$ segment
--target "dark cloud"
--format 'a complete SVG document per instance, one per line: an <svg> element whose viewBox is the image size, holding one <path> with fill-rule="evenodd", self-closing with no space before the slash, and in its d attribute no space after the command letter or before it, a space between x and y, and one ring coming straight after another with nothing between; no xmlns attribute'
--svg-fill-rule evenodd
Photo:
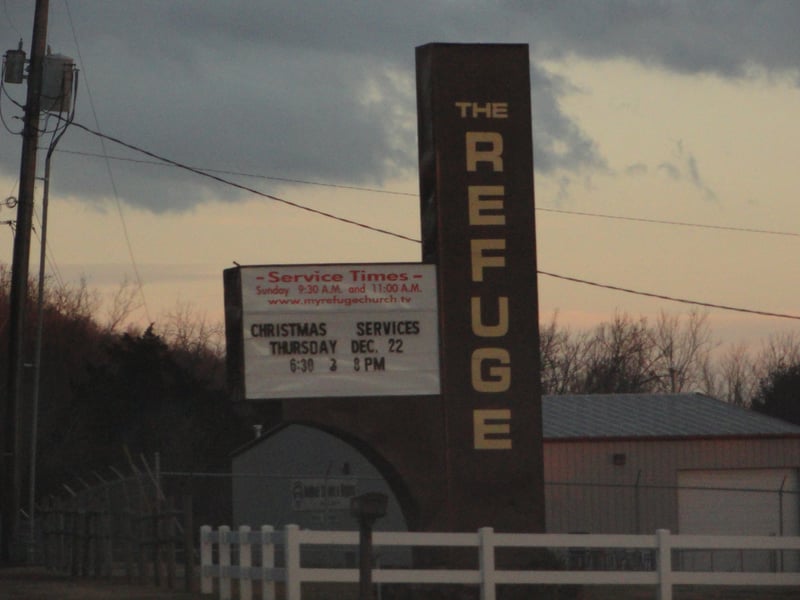
<svg viewBox="0 0 800 600"><path fill-rule="evenodd" d="M686 181L698 190L702 192L706 200L713 201L717 199L717 194L713 189L706 181L702 174L696 158L692 152L686 149L686 145L682 139L675 142L673 153L674 159L661 162L657 167L657 171L661 172L674 181Z"/></svg>
<svg viewBox="0 0 800 600"><path fill-rule="evenodd" d="M694 187L702 192L707 200L716 200L717 195L706 182L704 178L701 174L697 159L692 152L686 149L683 140L676 141L676 155L684 167L682 171L686 178Z"/></svg>
<svg viewBox="0 0 800 600"><path fill-rule="evenodd" d="M684 73L714 73L727 77L743 77L753 66L772 71L784 71L796 77L800 58L800 40L796 34L796 25L800 20L800 4L792 0L755 1L751 0L727 0L723 2L698 2L694 0L676 0L669 2L653 0L607 0L592 2L581 0L562 0L556 3L545 0L508 0L505 4L531 20L531 43L538 52L552 56L578 55L591 58L625 58Z"/></svg>
<svg viewBox="0 0 800 600"><path fill-rule="evenodd" d="M537 170L547 174L558 169L577 170L583 168L607 169L605 162L598 152L595 143L581 130L579 126L562 112L559 103L559 98L572 89L569 83L561 77L553 75L533 64L531 80L532 86L534 162Z"/></svg>
<svg viewBox="0 0 800 600"><path fill-rule="evenodd" d="M642 163L636 163L630 165L626 167L624 171L626 175L631 176L639 176L646 175L649 170L646 164Z"/></svg>
<svg viewBox="0 0 800 600"><path fill-rule="evenodd" d="M658 165L658 170L664 172L667 176L676 181L681 179L681 174L680 169L673 164L668 162L663 162Z"/></svg>
<svg viewBox="0 0 800 600"><path fill-rule="evenodd" d="M81 71L76 121L191 166L306 180L377 185L394 176L413 173L416 166L416 113L414 79L414 47L429 42L526 42L531 45L533 94L535 163L540 175L606 170L606 162L592 139L561 110L560 99L571 90L568 82L542 69L539 60L572 55L594 58L625 58L686 73L710 73L740 77L756 66L775 72L795 72L800 56L800 42L793 29L800 16L800 3L730 1L725 3L604 1L516 2L425 1L322 2L307 0L170 0L50 3L49 41L54 51L78 58ZM122 200L157 211L182 211L215 196L236 200L242 193L176 169L133 162L111 161L111 173ZM73 128L63 139L54 166L59 192L78 195L90 201L110 194L108 169L103 161L79 153L100 153L103 149L98 138ZM22 31L28 49L33 3L28 0L7 0L0 21L0 40L13 49ZM13 176L19 165L19 140L6 132L0 147L0 170ZM13 128L20 111L4 98L3 115ZM139 159L143 158L106 141L106 152ZM281 189L256 180L258 188L275 194ZM9 91L20 101L23 85Z"/></svg>

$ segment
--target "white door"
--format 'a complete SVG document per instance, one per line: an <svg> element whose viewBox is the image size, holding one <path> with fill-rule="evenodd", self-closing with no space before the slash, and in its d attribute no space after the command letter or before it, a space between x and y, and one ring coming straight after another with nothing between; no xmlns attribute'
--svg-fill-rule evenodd
<svg viewBox="0 0 800 600"><path fill-rule="evenodd" d="M679 532L687 534L747 535L791 536L800 534L800 502L797 469L730 469L726 470L687 470L678 472L678 490ZM682 557L684 567L728 571L746 570L767 571L788 569L787 560L792 566L797 564L797 553L760 551L738 552L722 552L696 551Z"/></svg>

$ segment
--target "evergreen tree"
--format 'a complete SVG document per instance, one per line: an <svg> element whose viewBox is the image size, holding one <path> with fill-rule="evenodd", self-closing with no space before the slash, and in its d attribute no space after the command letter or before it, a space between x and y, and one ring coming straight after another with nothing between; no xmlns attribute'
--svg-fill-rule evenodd
<svg viewBox="0 0 800 600"><path fill-rule="evenodd" d="M762 379L755 397L752 403L752 408L756 411L800 425L800 362L786 366L779 366Z"/></svg>

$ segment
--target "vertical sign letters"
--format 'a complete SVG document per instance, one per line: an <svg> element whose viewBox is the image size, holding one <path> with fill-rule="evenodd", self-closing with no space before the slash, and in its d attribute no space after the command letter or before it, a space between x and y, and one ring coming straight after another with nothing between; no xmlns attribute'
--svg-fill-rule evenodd
<svg viewBox="0 0 800 600"><path fill-rule="evenodd" d="M433 44L417 48L417 68L423 261L437 264L440 304L441 380L445 419L448 496L454 529L470 529L490 523L497 528L520 531L541 531L544 525L537 279L536 272L530 82L527 45L483 45Z"/></svg>

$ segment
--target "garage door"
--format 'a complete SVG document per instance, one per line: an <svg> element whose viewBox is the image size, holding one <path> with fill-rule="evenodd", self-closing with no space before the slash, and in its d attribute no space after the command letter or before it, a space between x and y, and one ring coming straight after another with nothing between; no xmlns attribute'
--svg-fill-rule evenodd
<svg viewBox="0 0 800 600"><path fill-rule="evenodd" d="M688 470L678 472L679 532L689 534L751 535L800 535L798 472L793 469L736 469L732 470ZM695 566L717 570L776 570L786 566L787 560L793 563L797 560L795 554L779 554L767 552L704 552L686 556L685 567Z"/></svg>

